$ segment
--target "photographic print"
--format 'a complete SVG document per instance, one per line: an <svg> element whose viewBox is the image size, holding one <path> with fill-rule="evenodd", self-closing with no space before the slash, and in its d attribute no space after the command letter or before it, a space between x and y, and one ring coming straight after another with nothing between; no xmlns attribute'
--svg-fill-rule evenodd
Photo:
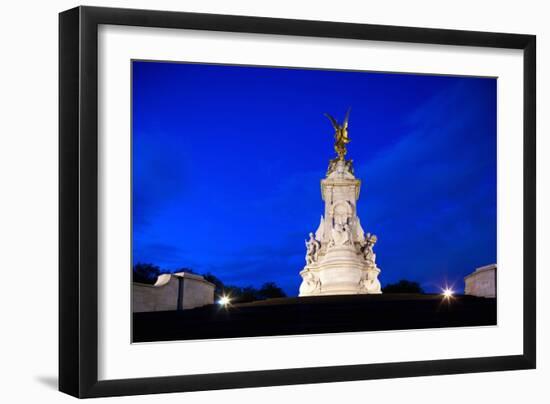
<svg viewBox="0 0 550 404"><path fill-rule="evenodd" d="M536 367L536 41L535 35L245 16L79 6L59 14L59 390L76 397L98 397L532 369Z"/></svg>
<svg viewBox="0 0 550 404"><path fill-rule="evenodd" d="M291 67L251 66L136 60L132 61L132 342L138 342L457 327L495 326L497 322L497 78L314 69Z"/></svg>

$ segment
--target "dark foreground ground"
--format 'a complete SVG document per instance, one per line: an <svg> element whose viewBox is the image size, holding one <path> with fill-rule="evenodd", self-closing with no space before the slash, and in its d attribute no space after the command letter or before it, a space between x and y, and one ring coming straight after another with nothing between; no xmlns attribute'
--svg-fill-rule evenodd
<svg viewBox="0 0 550 404"><path fill-rule="evenodd" d="M455 296L450 299L444 299L439 295L401 294L330 296L298 298L281 298L229 306L225 308L215 305L181 311L142 313L133 313L133 328L134 342L263 336L387 330L496 325L496 299L479 298L470 296Z"/></svg>

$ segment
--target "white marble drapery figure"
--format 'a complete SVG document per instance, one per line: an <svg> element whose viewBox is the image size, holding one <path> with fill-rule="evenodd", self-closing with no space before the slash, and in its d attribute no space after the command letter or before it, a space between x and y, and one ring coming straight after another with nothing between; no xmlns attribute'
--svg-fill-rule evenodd
<svg viewBox="0 0 550 404"><path fill-rule="evenodd" d="M364 238L364 241L361 242L361 250L364 256L365 260L369 263L375 264L376 259L376 255L373 250L374 245L377 241L377 236L375 235L371 235L371 233L367 233Z"/></svg>
<svg viewBox="0 0 550 404"><path fill-rule="evenodd" d="M307 265L311 264L317 261L319 252L321 245L319 241L315 239L314 234L310 232L309 235L309 240L305 240L306 250L306 257L305 257Z"/></svg>
<svg viewBox="0 0 550 404"><path fill-rule="evenodd" d="M347 224L343 224L338 222L336 222L331 231L331 241L329 246L337 246L350 245L351 241L351 234L349 230L349 226Z"/></svg>
<svg viewBox="0 0 550 404"><path fill-rule="evenodd" d="M316 294L320 292L320 282L318 274L310 270L307 270L302 274L303 280L302 284L301 284L299 292L300 296L307 295L312 295Z"/></svg>

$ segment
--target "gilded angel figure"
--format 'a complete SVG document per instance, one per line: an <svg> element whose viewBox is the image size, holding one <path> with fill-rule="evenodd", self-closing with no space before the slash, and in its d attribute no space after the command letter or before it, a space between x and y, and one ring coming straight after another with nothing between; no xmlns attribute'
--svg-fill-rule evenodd
<svg viewBox="0 0 550 404"><path fill-rule="evenodd" d="M347 151L346 145L351 141L348 134L348 128L349 116L351 109L350 107L347 112L344 120L341 126L334 117L327 113L324 114L330 120L335 131L334 138L335 136L335 143L334 147L337 154L339 160L344 160L346 155Z"/></svg>

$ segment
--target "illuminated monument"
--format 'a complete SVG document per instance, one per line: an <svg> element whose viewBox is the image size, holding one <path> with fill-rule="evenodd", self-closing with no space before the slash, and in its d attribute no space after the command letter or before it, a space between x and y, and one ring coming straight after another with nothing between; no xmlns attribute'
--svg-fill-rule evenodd
<svg viewBox="0 0 550 404"><path fill-rule="evenodd" d="M357 215L356 206L360 191L361 181L354 176L352 160L346 160L346 146L350 141L348 133L349 109L342 126L331 116L327 114L335 130L335 149L337 157L330 160L326 176L321 182L321 191L325 206L325 211L315 234L311 233L306 241L306 265L300 273L303 280L299 292L299 296L351 294L382 294L378 276L380 272L376 264L376 254L372 251L378 237L364 232Z"/></svg>

